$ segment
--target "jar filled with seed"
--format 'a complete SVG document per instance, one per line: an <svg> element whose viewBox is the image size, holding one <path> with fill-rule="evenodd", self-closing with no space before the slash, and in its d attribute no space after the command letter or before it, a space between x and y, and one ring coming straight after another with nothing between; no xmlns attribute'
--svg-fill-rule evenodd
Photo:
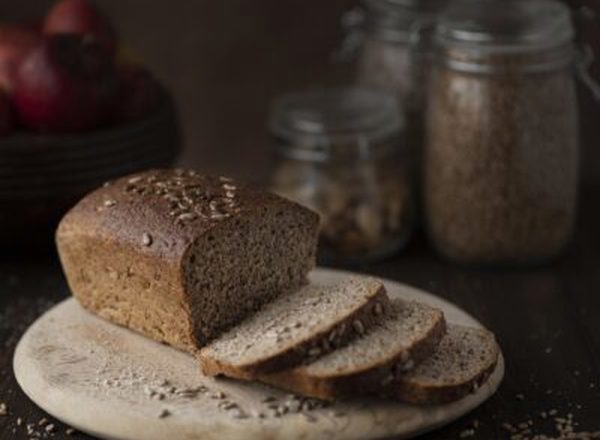
<svg viewBox="0 0 600 440"><path fill-rule="evenodd" d="M392 92L397 96L404 108L406 120L406 133L412 147L419 149L422 145L423 115L430 60L430 49L427 38L420 38L425 34L421 31L428 28L428 24L434 19L447 0L364 0L360 14L348 27L357 47L357 80L362 84Z"/></svg>
<svg viewBox="0 0 600 440"><path fill-rule="evenodd" d="M508 1L486 0L456 2L441 15L433 33L436 61L431 80L428 108L425 160L425 205L429 235L436 248L444 255L454 260L478 264L514 264L540 262L555 256L565 247L573 230L576 208L578 173L578 112L574 83L574 34L568 9L558 1L548 0Z"/></svg>
<svg viewBox="0 0 600 440"><path fill-rule="evenodd" d="M363 88L335 88L314 90L282 96L273 103L269 119L269 128L273 141L276 160L271 186L275 192L316 210L321 216L319 255L321 262L358 262L380 258L394 253L407 243L413 227L413 203L411 167L406 156L403 138L403 120L395 99L379 92Z"/></svg>

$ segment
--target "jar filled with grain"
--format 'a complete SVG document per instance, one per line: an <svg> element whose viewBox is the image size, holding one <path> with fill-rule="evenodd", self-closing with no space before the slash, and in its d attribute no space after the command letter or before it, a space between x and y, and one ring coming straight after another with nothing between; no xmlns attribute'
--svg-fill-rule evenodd
<svg viewBox="0 0 600 440"><path fill-rule="evenodd" d="M578 118L574 79L574 34L569 11L563 4L552 0L505 1L489 0L458 0L441 15L433 33L436 59L430 85L424 170L425 187L424 201L430 238L437 249L444 255L456 261L480 264L513 264L541 262L557 255L567 244L573 230L576 208L578 173Z"/></svg>
<svg viewBox="0 0 600 440"><path fill-rule="evenodd" d="M413 227L413 208L412 179L403 141L403 121L395 98L370 89L353 87L347 88L318 89L286 95L274 100L269 119L269 128L273 141L276 158L271 187L276 192L315 210L321 214L319 257L322 262L356 263L385 257L397 251L407 243Z"/></svg>
<svg viewBox="0 0 600 440"><path fill-rule="evenodd" d="M349 27L358 40L357 61L357 79L359 83L394 93L402 104L406 121L406 133L412 147L418 150L422 147L423 115L430 62L430 49L427 38L422 38L422 30L437 17L440 10L447 2L446 0L364 0L361 14L355 25Z"/></svg>

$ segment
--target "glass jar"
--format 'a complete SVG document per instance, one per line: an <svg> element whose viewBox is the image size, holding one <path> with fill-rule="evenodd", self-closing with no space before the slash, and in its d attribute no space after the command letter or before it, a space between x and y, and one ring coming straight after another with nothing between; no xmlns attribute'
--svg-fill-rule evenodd
<svg viewBox="0 0 600 440"><path fill-rule="evenodd" d="M359 83L395 93L402 104L406 119L406 131L411 147L421 149L423 141L423 116L429 68L429 59L430 49L426 39L419 40L421 29L434 19L447 0L363 0L364 9L362 21L352 29L360 35L357 65L357 78Z"/></svg>
<svg viewBox="0 0 600 440"><path fill-rule="evenodd" d="M429 235L436 248L444 255L456 261L480 264L518 264L544 261L558 254L567 244L573 229L576 210L579 150L578 143L578 110L574 84L574 34L568 8L554 0L474 0L456 2L441 15L433 33L436 61L431 80L428 106L424 201Z"/></svg>
<svg viewBox="0 0 600 440"><path fill-rule="evenodd" d="M354 263L385 257L399 250L409 239L413 224L413 206L412 181L403 146L403 122L395 99L379 92L362 88L335 88L314 90L286 95L274 101L270 112L269 129L273 139L276 162L272 180L272 190L313 209L321 215L319 254L320 262L339 262Z"/></svg>

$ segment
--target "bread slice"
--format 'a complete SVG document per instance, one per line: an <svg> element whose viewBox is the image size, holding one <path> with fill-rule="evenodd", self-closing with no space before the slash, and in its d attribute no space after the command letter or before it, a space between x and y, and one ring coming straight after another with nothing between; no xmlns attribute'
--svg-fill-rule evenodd
<svg viewBox="0 0 600 440"><path fill-rule="evenodd" d="M445 333L445 320L441 311L417 302L392 299L390 309L383 320L362 337L354 340L349 344L308 364L299 366L292 369L260 376L260 381L277 387L307 396L328 400L332 400L346 396L370 393L392 382L395 376L410 368L433 353Z"/></svg>
<svg viewBox="0 0 600 440"><path fill-rule="evenodd" d="M283 292L298 288L306 283L306 275L314 267L318 229L318 215L291 201L228 178L205 176L186 170L152 170L119 179L89 194L67 213L59 225L56 236L60 258L72 292L85 308L107 319L140 332L151 338L193 352Z"/></svg>
<svg viewBox="0 0 600 440"><path fill-rule="evenodd" d="M499 354L499 348L492 333L484 329L450 324L444 337L435 352L412 370L398 377L385 391L386 395L411 403L429 404L444 403L457 400L476 390L479 386L485 382L496 366Z"/></svg>
<svg viewBox="0 0 600 440"><path fill-rule="evenodd" d="M299 363L308 358L314 358L341 346L354 336L359 336L382 319L386 309L390 306L383 284L374 278L362 277L350 277L334 285L308 285L297 291L279 297L255 314L202 349L199 356L203 372L208 375L222 374L230 377L249 380L256 378L258 374L282 369Z"/></svg>

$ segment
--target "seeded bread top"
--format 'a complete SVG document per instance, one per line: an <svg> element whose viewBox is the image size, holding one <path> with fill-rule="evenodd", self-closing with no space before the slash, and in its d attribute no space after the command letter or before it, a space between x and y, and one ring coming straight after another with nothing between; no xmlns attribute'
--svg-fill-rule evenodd
<svg viewBox="0 0 600 440"><path fill-rule="evenodd" d="M294 210L316 224L319 217L311 211L283 198L247 185L241 184L229 178L198 175L195 171L178 169L148 170L116 180L89 194L67 213L59 225L57 235L73 232L98 235L132 245L161 256L180 255L195 238L217 227L220 223L233 220L249 212L259 213L267 207L284 210Z"/></svg>
<svg viewBox="0 0 600 440"><path fill-rule="evenodd" d="M328 378L338 375L351 375L366 371L396 360L406 366L411 364L410 351L422 341L427 339L434 329L444 320L442 312L424 304L412 301L407 302L397 299L391 299L391 310L382 321L361 338L355 340L350 344L322 357L311 363L297 368L296 374L312 377Z"/></svg>
<svg viewBox="0 0 600 440"><path fill-rule="evenodd" d="M452 324L448 326L447 333L434 353L420 364L413 370L402 376L402 382L409 383L428 388L446 388L466 383L472 380L495 364L498 358L499 350L493 334L485 329L475 328Z"/></svg>
<svg viewBox="0 0 600 440"><path fill-rule="evenodd" d="M330 330L338 331L337 325L344 322L357 311L385 292L383 284L374 278L362 277L353 277L332 285L308 285L298 291L285 294L266 306L259 312L231 330L202 350L201 357L211 358L216 361L227 364L232 368L237 368L258 363L262 360L271 358L291 347L301 346L303 342ZM379 311L382 304L373 304L374 309ZM324 334L325 339L332 335Z"/></svg>

